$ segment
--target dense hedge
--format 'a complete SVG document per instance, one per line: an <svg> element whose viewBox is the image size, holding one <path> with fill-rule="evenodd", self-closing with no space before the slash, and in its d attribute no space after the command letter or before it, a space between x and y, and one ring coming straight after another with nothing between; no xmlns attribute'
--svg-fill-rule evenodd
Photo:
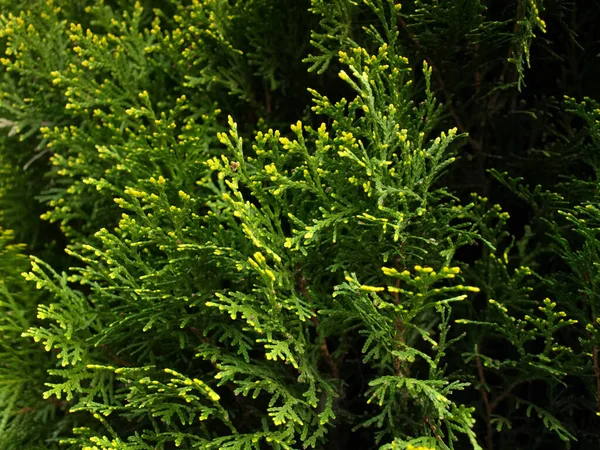
<svg viewBox="0 0 600 450"><path fill-rule="evenodd" d="M600 189L600 84L599 3L557 0L417 0L399 4L393 0L199 0L129 1L2 0L0 22L0 371L0 449L356 449L486 449L597 448L600 437Z"/></svg>

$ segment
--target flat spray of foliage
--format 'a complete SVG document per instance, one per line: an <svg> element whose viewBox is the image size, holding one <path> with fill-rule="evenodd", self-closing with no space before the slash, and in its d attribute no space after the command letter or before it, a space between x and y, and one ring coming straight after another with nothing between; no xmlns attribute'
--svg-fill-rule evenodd
<svg viewBox="0 0 600 450"><path fill-rule="evenodd" d="M595 75L593 30L600 8L585 9L575 1L395 0L173 0L158 2L34 0L20 4L1 0L0 157L0 449L148 450L153 449L408 449L415 450L593 448L598 439L600 404L600 190L600 113Z"/></svg>

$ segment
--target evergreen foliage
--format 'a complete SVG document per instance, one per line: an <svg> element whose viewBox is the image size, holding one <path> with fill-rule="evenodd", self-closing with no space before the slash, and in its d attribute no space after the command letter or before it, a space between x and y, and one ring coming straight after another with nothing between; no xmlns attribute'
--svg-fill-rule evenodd
<svg viewBox="0 0 600 450"><path fill-rule="evenodd" d="M19 4L1 1L0 156L0 449L7 449L330 449L365 448L429 450L536 448L594 448L600 437L600 268L599 125L597 42L593 32L600 6L554 0L465 1L324 0L173 0L157 2L33 0Z"/></svg>

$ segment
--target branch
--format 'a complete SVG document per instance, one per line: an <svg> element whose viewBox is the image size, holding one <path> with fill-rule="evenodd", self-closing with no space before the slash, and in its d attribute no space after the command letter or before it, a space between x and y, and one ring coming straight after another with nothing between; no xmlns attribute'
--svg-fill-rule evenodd
<svg viewBox="0 0 600 450"><path fill-rule="evenodd" d="M508 388L492 401L490 405L492 412L493 412L498 405L514 391L514 389L522 383L522 381L515 381L509 385Z"/></svg>
<svg viewBox="0 0 600 450"><path fill-rule="evenodd" d="M599 349L598 345L594 345L592 354L593 358L593 365L594 375L596 382L597 410L597 412L600 413L600 374L599 353ZM584 272L583 276L586 283L590 284L589 272ZM596 323L596 318L592 312L592 323ZM588 296L587 293L584 293L584 297L588 300ZM589 339L592 339L592 334L588 332Z"/></svg>
<svg viewBox="0 0 600 450"><path fill-rule="evenodd" d="M265 103L266 113L269 114L272 112L272 105L271 92L269 88L265 84Z"/></svg>
<svg viewBox="0 0 600 450"><path fill-rule="evenodd" d="M323 358L329 367L331 372L331 374L334 378L338 379L340 378L339 369L335 362L331 356L326 340L323 336L321 339L321 353ZM312 317L313 324L314 323L317 330L319 329L320 323L316 315Z"/></svg>
<svg viewBox="0 0 600 450"><path fill-rule="evenodd" d="M404 337L405 326L400 316L398 314L395 319L396 341L396 348L400 349L402 344L405 342ZM400 358L396 357L394 359L394 365L395 371L397 376L403 376L404 374L401 364ZM399 304L399 295L398 291L393 293L394 303L397 307ZM400 285L400 281L399 278L396 282L396 289L399 289Z"/></svg>
<svg viewBox="0 0 600 450"><path fill-rule="evenodd" d="M600 377L599 354L599 349L596 344L593 348L593 364L594 374L596 381L597 408L597 412L600 412Z"/></svg>
<svg viewBox="0 0 600 450"><path fill-rule="evenodd" d="M480 352L478 343L476 346L476 356L475 356L478 374L481 386L479 389L480 390L485 407L486 413L486 422L487 432L486 441L488 450L493 450L493 429L491 423L491 419L494 411L499 404L510 395L511 395L515 388L520 385L523 381L514 381L499 395L492 401L490 401L489 395L484 386L487 386L483 365L479 356Z"/></svg>
<svg viewBox="0 0 600 450"><path fill-rule="evenodd" d="M449 111L459 132L464 133L468 133L463 123L452 104L450 95L446 92L446 86L440 72L431 58L427 55L423 55L426 61L430 66L442 93L444 94L445 99L448 104ZM408 25L404 19L400 16L398 16L398 20L401 26L408 36L411 41L420 52L422 52L422 48L416 39L414 34L408 27ZM479 151L481 150L481 146L478 142L468 135L468 141L475 149Z"/></svg>
<svg viewBox="0 0 600 450"><path fill-rule="evenodd" d="M315 314L312 318L312 320L320 337L321 341L320 347L322 356L325 361L329 367L332 377L338 379L340 378L340 374L338 366L335 362L331 356L326 339L319 334L320 323L317 316ZM306 281L302 274L298 274L298 286L301 292L310 303L312 303L312 299L308 290Z"/></svg>
<svg viewBox="0 0 600 450"><path fill-rule="evenodd" d="M489 400L489 396L487 391L485 387L487 384L485 377L483 365L479 356L479 343L476 346L476 362L479 379L481 386L478 390L480 391L483 401L485 407L486 417L487 437L486 435L487 449L489 450L493 450L493 429L491 423L491 418L493 410Z"/></svg>
<svg viewBox="0 0 600 450"><path fill-rule="evenodd" d="M433 423L432 422L429 417L426 416L424 419L425 422L429 427L433 433L435 437L440 443L442 447L446 447L446 446L442 438L437 429L437 426Z"/></svg>
<svg viewBox="0 0 600 450"><path fill-rule="evenodd" d="M113 352L112 348L111 348L106 344L99 344L98 347L103 349L106 351L106 355L122 367L131 367L133 364L126 360L122 358L116 353Z"/></svg>

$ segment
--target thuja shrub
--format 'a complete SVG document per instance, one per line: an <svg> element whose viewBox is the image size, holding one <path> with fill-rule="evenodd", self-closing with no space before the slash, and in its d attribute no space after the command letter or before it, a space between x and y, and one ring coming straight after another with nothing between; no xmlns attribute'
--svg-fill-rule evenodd
<svg viewBox="0 0 600 450"><path fill-rule="evenodd" d="M591 446L597 441L600 398L598 283L598 114L592 62L576 62L582 48L597 45L577 2L396 2L391 0L273 1L70 2L51 0L2 6L0 37L2 46L0 184L0 448L141 449L347 449L491 449ZM542 65L552 64L565 75L555 82ZM584 14L598 18L597 6Z"/></svg>

